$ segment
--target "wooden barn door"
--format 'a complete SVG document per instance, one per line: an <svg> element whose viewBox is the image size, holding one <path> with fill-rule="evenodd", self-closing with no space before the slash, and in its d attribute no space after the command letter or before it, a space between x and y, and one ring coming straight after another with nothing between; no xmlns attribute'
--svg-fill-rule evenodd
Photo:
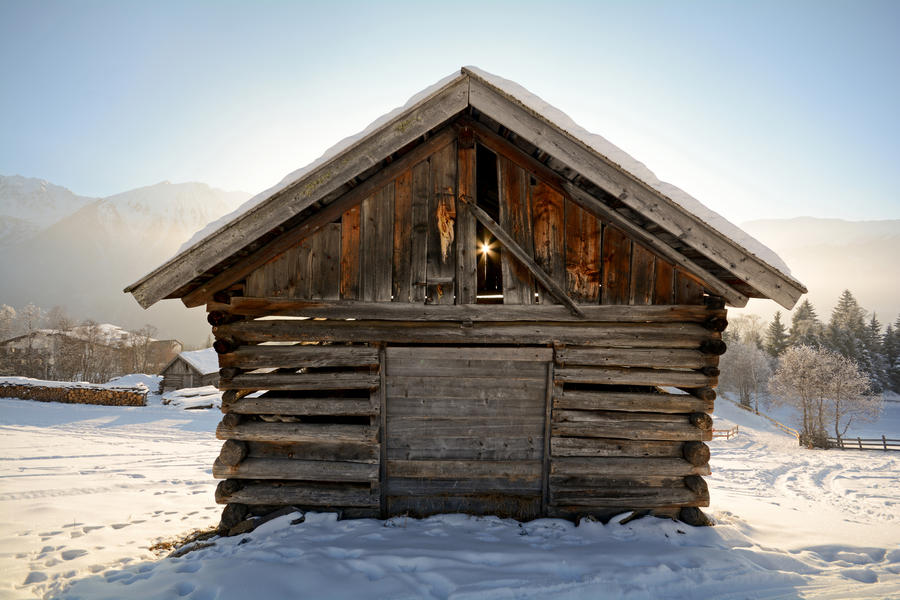
<svg viewBox="0 0 900 600"><path fill-rule="evenodd" d="M552 356L552 349L535 347L390 347L386 348L385 451L384 493L387 513L420 516L445 512L510 515L520 518L539 517L541 510L542 472L548 377Z"/></svg>

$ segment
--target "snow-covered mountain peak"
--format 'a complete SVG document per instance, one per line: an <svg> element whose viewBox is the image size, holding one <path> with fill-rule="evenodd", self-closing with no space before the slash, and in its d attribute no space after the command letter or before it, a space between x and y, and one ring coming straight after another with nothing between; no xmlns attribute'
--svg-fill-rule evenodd
<svg viewBox="0 0 900 600"><path fill-rule="evenodd" d="M0 220L4 217L15 219L37 229L45 228L93 201L95 199L78 195L64 187L55 185L42 179L24 177L19 175L7 176L0 175Z"/></svg>

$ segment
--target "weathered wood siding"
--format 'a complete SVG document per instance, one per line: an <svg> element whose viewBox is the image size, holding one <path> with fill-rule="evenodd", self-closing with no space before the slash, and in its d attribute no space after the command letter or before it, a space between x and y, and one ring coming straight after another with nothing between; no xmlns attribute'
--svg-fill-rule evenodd
<svg viewBox="0 0 900 600"><path fill-rule="evenodd" d="M424 515L439 512L485 512L489 506L495 507L489 511L522 518L539 516L541 511L541 481L544 444L544 416L546 381L552 355L550 348L468 347L388 347L386 351L386 418L384 436L386 441L385 508L388 514Z"/></svg>
<svg viewBox="0 0 900 600"><path fill-rule="evenodd" d="M475 153L485 148L473 143L470 147L452 140L426 158L404 170L347 210L333 222L324 224L293 247L249 274L244 282L243 296L258 297L438 304L470 304L476 302L476 230L474 218L460 198L474 199L476 187ZM703 284L612 224L592 214L567 195L549 173L531 171L513 151L504 156L504 146L492 146L497 155L497 189L499 196L499 224L522 250L576 302L584 304L688 304L702 301ZM525 266L504 248L500 248L503 278L503 303L515 305L556 302Z"/></svg>
<svg viewBox="0 0 900 600"><path fill-rule="evenodd" d="M219 376L218 373L202 374L179 357L160 373L163 377L162 388L163 392L171 391L177 389L192 387L199 387L211 385L217 385Z"/></svg>

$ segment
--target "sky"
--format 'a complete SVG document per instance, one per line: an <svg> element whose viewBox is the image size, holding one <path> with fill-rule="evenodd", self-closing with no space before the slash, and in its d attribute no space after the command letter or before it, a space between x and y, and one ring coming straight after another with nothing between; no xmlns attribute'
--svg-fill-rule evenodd
<svg viewBox="0 0 900 600"><path fill-rule="evenodd" d="M677 185L732 221L807 215L858 220L900 218L900 1L875 1L509 2L257 2L0 1L0 174L39 177L86 196L104 196L163 181L201 181L222 189L259 193L435 81L469 63L517 82L647 164L662 179Z"/></svg>

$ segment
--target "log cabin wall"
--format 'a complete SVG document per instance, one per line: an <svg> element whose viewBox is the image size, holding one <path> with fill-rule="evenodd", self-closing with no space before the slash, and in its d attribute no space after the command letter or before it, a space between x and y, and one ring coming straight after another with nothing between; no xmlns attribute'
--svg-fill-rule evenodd
<svg viewBox="0 0 900 600"><path fill-rule="evenodd" d="M221 366L224 416L216 435L226 441L214 467L219 503L263 509L283 505L341 510L345 516L421 515L460 511L527 518L592 514L603 517L633 508L674 516L684 507L707 506L708 441L725 311L719 299L707 295L701 282L570 199L552 177L498 140L461 131L459 136L405 171L208 305ZM532 263L530 267L504 245L499 250L502 291L499 299L480 298L476 244L485 233L483 213L497 222ZM486 159L492 167L488 180L476 172ZM560 297L577 305L577 314L560 304Z"/></svg>

